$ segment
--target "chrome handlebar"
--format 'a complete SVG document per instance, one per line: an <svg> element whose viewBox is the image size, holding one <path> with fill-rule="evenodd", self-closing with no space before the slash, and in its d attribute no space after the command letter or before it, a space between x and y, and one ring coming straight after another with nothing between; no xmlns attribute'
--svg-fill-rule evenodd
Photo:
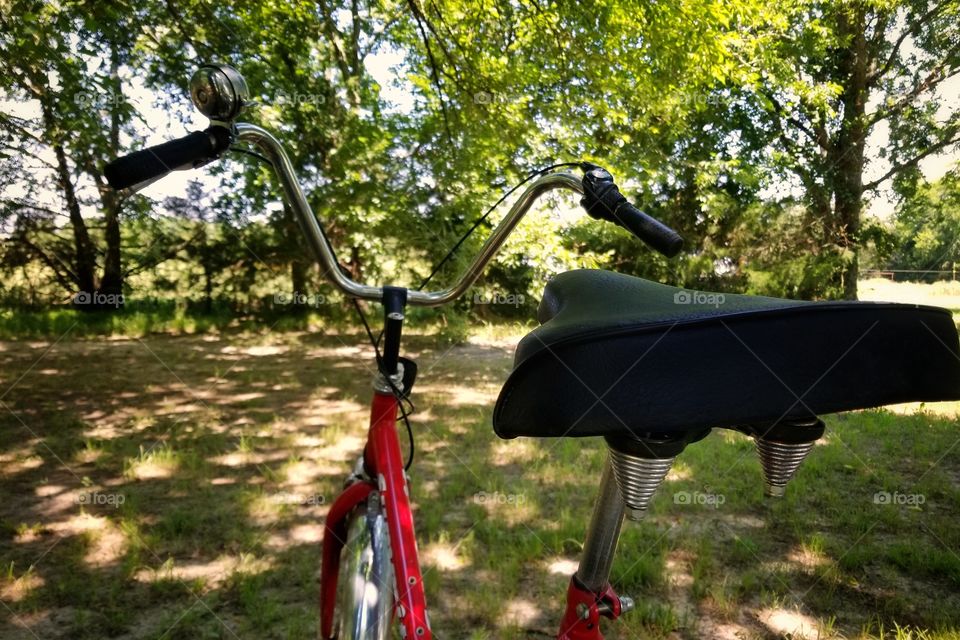
<svg viewBox="0 0 960 640"><path fill-rule="evenodd" d="M344 295L364 300L381 301L384 288L358 283L344 274L337 263L335 253L326 236L317 217L308 204L289 157L278 140L263 128L247 123L235 123L236 139L252 143L269 159L275 168L285 199L294 212L313 252L324 270L324 274ZM447 289L432 291L408 290L407 304L422 306L439 306L457 299L475 282L520 221L543 194L555 189L567 189L583 195L583 186L580 178L568 173L554 172L538 177L522 193L506 215L494 229L470 264L461 274L455 283Z"/></svg>
<svg viewBox="0 0 960 640"><path fill-rule="evenodd" d="M246 141L259 148L274 167L285 201L293 210L313 252L324 270L324 275L342 292L351 298L378 301L384 299L384 288L359 283L344 274L337 262L336 255L317 217L309 206L289 157L279 141L266 130L248 123L234 123L235 119L249 102L249 91L245 81L236 69L224 64L203 65L190 81L191 96L196 107L211 119L211 126L178 139L140 150L113 160L104 167L104 175L113 189L139 188L175 170L200 167L221 156L235 140ZM683 240L675 231L636 208L620 193L611 174L599 166L581 161L578 165L584 172L582 179L571 174L558 172L544 174L534 179L491 233L474 258L451 287L436 291L407 290L407 303L421 306L437 306L451 302L460 296L474 283L521 220L540 196L553 189L567 189L585 196L580 203L591 217L608 221L623 227L667 257L675 256L682 248Z"/></svg>

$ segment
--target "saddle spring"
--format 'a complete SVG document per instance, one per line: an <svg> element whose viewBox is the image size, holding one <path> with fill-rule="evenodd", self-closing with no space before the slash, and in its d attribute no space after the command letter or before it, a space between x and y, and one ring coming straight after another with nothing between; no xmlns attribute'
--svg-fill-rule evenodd
<svg viewBox="0 0 960 640"><path fill-rule="evenodd" d="M705 437L711 430L707 429L678 435L662 436L647 434L639 438L607 438L611 466L626 509L625 514L628 519L637 521L643 518L656 491L665 479L677 456L688 445ZM764 494L769 497L783 497L787 485L824 431L824 422L815 418L783 421L771 426L749 426L736 429L754 438L764 481Z"/></svg>

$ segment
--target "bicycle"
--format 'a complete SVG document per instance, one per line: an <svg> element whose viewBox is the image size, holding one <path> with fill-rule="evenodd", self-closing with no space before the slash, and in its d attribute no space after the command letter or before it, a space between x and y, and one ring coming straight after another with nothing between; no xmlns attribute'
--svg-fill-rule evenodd
<svg viewBox="0 0 960 640"><path fill-rule="evenodd" d="M623 519L641 519L678 454L717 428L736 429L755 439L768 497L782 496L788 483L824 431L823 414L904 402L960 399L960 343L950 312L933 307L867 302L804 302L752 296L693 292L611 272L582 270L560 274L547 284L538 314L541 324L518 344L514 366L494 409L493 426L499 437L604 437L609 450L578 568L570 580L557 638L561 640L602 640L600 618L616 619L634 607L632 599L618 595L608 581ZM252 144L274 168L284 195L326 275L348 298L382 303L384 313L381 339L375 339L361 312L377 358L369 436L358 464L329 510L324 529L320 603L321 638L384 640L395 621L403 638L431 638L398 427L416 377L416 363L399 355L407 305L439 306L456 300L471 286L539 196L558 189L576 192L589 215L623 227L666 256L674 256L683 244L676 232L630 205L606 170L589 163L563 163L529 176L527 186L453 286L438 291L360 284L341 270L334 251L304 195L288 157L279 141L264 129L236 121L249 98L246 83L237 71L226 65L204 65L191 80L192 102L212 121L208 129L114 160L104 170L109 183L115 189L135 188L175 169L196 168L218 158L240 141ZM581 177L557 169L579 168Z"/></svg>

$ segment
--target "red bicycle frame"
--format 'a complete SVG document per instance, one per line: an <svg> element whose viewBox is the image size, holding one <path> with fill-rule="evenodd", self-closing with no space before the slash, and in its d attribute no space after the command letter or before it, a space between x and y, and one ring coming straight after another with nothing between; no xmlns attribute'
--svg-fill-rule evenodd
<svg viewBox="0 0 960 640"><path fill-rule="evenodd" d="M350 513L374 491L380 492L389 532L397 595L394 612L405 630L407 638L432 638L428 618L407 483L396 426L398 401L391 393L376 392L373 398L369 436L364 453L365 467L377 482L362 481L349 485L332 505L325 524L321 578L321 631L324 638L332 638L340 557L346 535L345 529ZM620 600L609 584L598 592L589 590L572 578L568 589L566 609L557 636L559 640L604 640L598 624L601 617L618 618L621 612ZM382 585L387 589L395 585Z"/></svg>

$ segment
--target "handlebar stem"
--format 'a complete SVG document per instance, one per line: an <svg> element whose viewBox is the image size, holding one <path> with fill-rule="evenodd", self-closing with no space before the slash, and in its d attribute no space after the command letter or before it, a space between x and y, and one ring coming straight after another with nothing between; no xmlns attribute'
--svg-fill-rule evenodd
<svg viewBox="0 0 960 640"><path fill-rule="evenodd" d="M271 162L276 170L285 200L294 212L313 252L323 268L325 277L329 278L340 291L349 297L373 301L383 300L384 288L358 283L344 274L337 263L335 253L327 238L319 221L307 201L289 157L278 140L263 128L247 123L236 123L237 140L253 143ZM518 198L507 214L493 230L473 260L453 285L446 289L435 291L409 290L407 304L419 306L439 306L457 299L474 283L520 221L540 197L551 190L564 189L583 194L581 179L569 173L556 172L538 176Z"/></svg>

